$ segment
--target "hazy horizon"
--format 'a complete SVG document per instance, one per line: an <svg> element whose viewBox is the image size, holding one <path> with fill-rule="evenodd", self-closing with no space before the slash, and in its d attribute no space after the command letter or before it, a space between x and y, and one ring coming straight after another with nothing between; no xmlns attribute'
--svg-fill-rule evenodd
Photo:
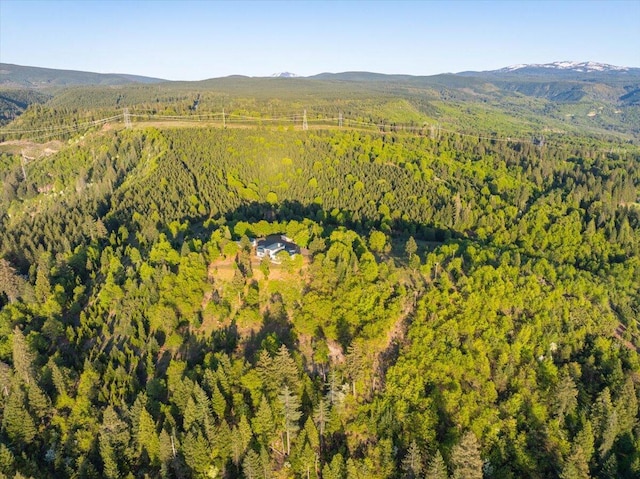
<svg viewBox="0 0 640 479"><path fill-rule="evenodd" d="M203 81L212 79L232 77L261 78L272 78L281 77L282 74L291 74L294 76L289 78L309 78L320 75L327 74L364 73L368 73L376 75L405 76L432 76L463 73L473 71L483 72L488 70L463 70L452 72L440 72L427 75L411 74L400 72L383 73L374 71L358 70L332 71L326 71L315 73L308 75L299 75L294 71L287 70L266 75L247 75L240 73L232 73L228 75L209 77L192 80L175 79L175 80L157 77L152 77L135 73L118 71L110 72L112 71L101 72L73 69L44 67L37 65L26 65L13 63L1 62L4 64L30 68L37 68L84 73L112 75L138 76L148 78L153 78L157 80L181 82L184 81ZM559 60L551 63L562 62L571 62L576 63L591 62L591 60L582 60L578 61L568 60ZM617 65L607 64L611 66L629 68L640 68L626 65ZM496 69L506 68L519 65L517 63L512 65L505 65Z"/></svg>
<svg viewBox="0 0 640 479"><path fill-rule="evenodd" d="M579 2L252 2L122 2L106 1L86 2L1 0L0 5L0 62L26 66L103 73L117 73L186 81L237 75L267 77L280 72L291 72L303 77L328 72L362 71L423 76L452 72L493 70L516 64L542 64L557 61L590 61L628 67L640 67L640 33L635 20L640 17L640 1Z"/></svg>

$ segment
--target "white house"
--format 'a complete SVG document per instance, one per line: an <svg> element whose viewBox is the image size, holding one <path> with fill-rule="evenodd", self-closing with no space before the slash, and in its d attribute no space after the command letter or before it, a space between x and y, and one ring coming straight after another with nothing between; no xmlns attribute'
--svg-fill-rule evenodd
<svg viewBox="0 0 640 479"><path fill-rule="evenodd" d="M259 258L264 258L265 256L269 256L270 260L275 263L279 263L277 256L280 251L285 251L292 257L299 253L299 247L287 237L282 235L271 235L264 239L257 241L256 250L256 256Z"/></svg>

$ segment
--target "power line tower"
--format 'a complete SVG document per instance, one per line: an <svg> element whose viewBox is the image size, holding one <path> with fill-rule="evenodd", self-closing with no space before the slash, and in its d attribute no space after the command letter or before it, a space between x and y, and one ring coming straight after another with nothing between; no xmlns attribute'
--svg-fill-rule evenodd
<svg viewBox="0 0 640 479"><path fill-rule="evenodd" d="M339 112L339 128L342 128L343 124L343 119L342 112Z"/></svg>
<svg viewBox="0 0 640 479"><path fill-rule="evenodd" d="M24 180L26 181L27 180L27 176L25 168L25 155L24 151L21 151L21 166Z"/></svg>
<svg viewBox="0 0 640 479"><path fill-rule="evenodd" d="M131 129L132 125L128 108L125 108L123 112L123 118L124 120L125 128L130 129Z"/></svg>
<svg viewBox="0 0 640 479"><path fill-rule="evenodd" d="M307 116L306 109L305 109L303 114L303 118L302 129L304 131L308 130Z"/></svg>

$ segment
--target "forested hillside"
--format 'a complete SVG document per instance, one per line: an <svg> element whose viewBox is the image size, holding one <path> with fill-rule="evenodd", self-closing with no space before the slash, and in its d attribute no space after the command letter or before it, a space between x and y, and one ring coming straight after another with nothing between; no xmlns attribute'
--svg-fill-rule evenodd
<svg viewBox="0 0 640 479"><path fill-rule="evenodd" d="M326 73L310 77L292 78L256 78L237 75L194 82L165 81L128 75L107 75L0 64L0 96L17 88L48 96L47 104L27 110L24 116L0 133L0 139L13 139L17 136L7 132L55 129L60 126L111 117L129 107L133 114L171 117L188 115L194 120L226 110L227 114L262 118L266 123L286 116L301 115L306 108L310 119L332 118L337 120L340 113L353 121L377 124L400 125L413 128L432 125L460 133L525 139L573 135L637 143L640 136L640 105L637 100L640 89L640 69L634 68L608 72L569 72L545 68L487 72L468 72L428 76L388 75L365 72Z"/></svg>
<svg viewBox="0 0 640 479"><path fill-rule="evenodd" d="M164 80L134 75L118 74L104 74L88 72L35 67L4 63L0 63L0 85L5 86L40 89L50 87L57 87L75 85L119 85L131 83L157 83Z"/></svg>
<svg viewBox="0 0 640 479"><path fill-rule="evenodd" d="M50 98L50 96L33 90L16 88L0 89L0 126L9 123L18 117L27 109L29 105L36 103L43 103Z"/></svg>
<svg viewBox="0 0 640 479"><path fill-rule="evenodd" d="M304 131L299 120L267 121L306 104L292 97L242 97L185 91L181 97L152 85L122 90L78 89L33 107L3 132L0 165L0 477L342 478L634 478L640 476L640 332L640 149L620 133L548 134L545 141L516 140L518 117L469 114L468 127L483 120L494 137L429 129L430 115L455 106L424 101L420 107L403 97L357 93L337 105L329 96L317 98L315 114L333 118L344 113L344 125L319 123ZM258 259L250 239L283 233L303 249L299 256L279 255L280 264ZM225 109L230 117L209 117L187 121L182 117ZM131 104L132 128L123 129L121 108ZM158 122L159 114L181 116L177 122ZM382 128L367 129L357 122L385 122ZM152 88L158 93L156 105L146 103ZM255 119L234 122L232 114Z"/></svg>

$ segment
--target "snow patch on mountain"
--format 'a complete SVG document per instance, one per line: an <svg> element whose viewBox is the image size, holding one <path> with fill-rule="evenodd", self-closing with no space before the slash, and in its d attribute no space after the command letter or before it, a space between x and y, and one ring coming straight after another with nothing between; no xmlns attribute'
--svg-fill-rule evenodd
<svg viewBox="0 0 640 479"><path fill-rule="evenodd" d="M278 72L280 73L275 73L271 75L271 77L278 78L294 78L298 77L298 75L294 73L288 72Z"/></svg>
<svg viewBox="0 0 640 479"><path fill-rule="evenodd" d="M585 62L565 61L559 61L545 64L521 64L509 66L497 71L508 72L515 71L527 68L539 68L563 70L568 70L578 72L586 72L584 73L594 72L628 71L629 67L624 67L589 61Z"/></svg>

